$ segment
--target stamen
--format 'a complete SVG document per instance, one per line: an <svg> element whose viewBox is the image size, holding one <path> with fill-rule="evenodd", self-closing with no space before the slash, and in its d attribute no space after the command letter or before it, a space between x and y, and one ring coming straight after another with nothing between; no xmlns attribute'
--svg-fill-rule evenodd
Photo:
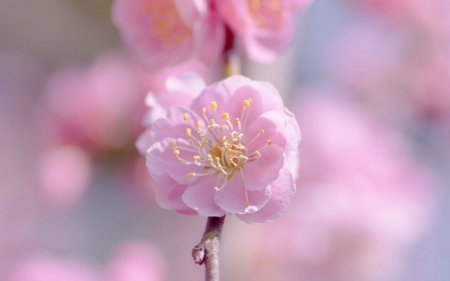
<svg viewBox="0 0 450 281"><path fill-rule="evenodd" d="M197 174L193 172L192 172L188 174L188 178L191 178L195 176Z"/></svg>
<svg viewBox="0 0 450 281"><path fill-rule="evenodd" d="M196 161L201 160L201 157L197 155L192 157L194 158L193 159Z"/></svg>
<svg viewBox="0 0 450 281"><path fill-rule="evenodd" d="M248 99L244 100L243 105L245 108L249 106L250 105L250 101L251 100Z"/></svg>
<svg viewBox="0 0 450 281"><path fill-rule="evenodd" d="M206 108L203 108L202 110L202 114L205 115L206 113Z"/></svg>
<svg viewBox="0 0 450 281"><path fill-rule="evenodd" d="M199 121L197 121L197 125L196 125L199 130L201 127L201 122Z"/></svg>
<svg viewBox="0 0 450 281"><path fill-rule="evenodd" d="M174 148L177 148L177 144L176 141L172 141L172 143L171 143Z"/></svg>
<svg viewBox="0 0 450 281"><path fill-rule="evenodd" d="M255 136L251 141L246 144L246 146L248 146L261 136L261 135L265 133L264 130L261 130L260 133Z"/></svg>
<svg viewBox="0 0 450 281"><path fill-rule="evenodd" d="M213 110L216 110L218 106L217 107L217 103L213 101L212 103L211 101L211 105L210 105Z"/></svg>
<svg viewBox="0 0 450 281"><path fill-rule="evenodd" d="M271 145L272 143L271 139L270 141L269 139L267 142L268 145Z"/></svg>
<svg viewBox="0 0 450 281"><path fill-rule="evenodd" d="M191 136L191 129L189 128L186 129L186 134L187 136Z"/></svg>
<svg viewBox="0 0 450 281"><path fill-rule="evenodd" d="M221 116L223 119L228 120L229 120L229 114L227 113L223 113Z"/></svg>
<svg viewBox="0 0 450 281"><path fill-rule="evenodd" d="M250 205L249 199L248 196L248 192L245 185L244 175L241 167L239 167L240 172L244 185L243 183L245 196L246 201L245 203L247 207Z"/></svg>
<svg viewBox="0 0 450 281"><path fill-rule="evenodd" d="M175 155L179 155L180 153L180 151L178 150L173 150L173 152Z"/></svg>
<svg viewBox="0 0 450 281"><path fill-rule="evenodd" d="M183 117L184 121L187 121L189 117L189 114L187 113L185 113Z"/></svg>
<svg viewBox="0 0 450 281"><path fill-rule="evenodd" d="M263 134L266 132L263 130L261 130L260 133Z"/></svg>

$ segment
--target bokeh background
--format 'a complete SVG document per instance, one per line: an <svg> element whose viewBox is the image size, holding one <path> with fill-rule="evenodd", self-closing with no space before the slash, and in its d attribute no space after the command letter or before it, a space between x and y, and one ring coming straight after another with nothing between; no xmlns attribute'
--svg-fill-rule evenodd
<svg viewBox="0 0 450 281"><path fill-rule="evenodd" d="M287 213L275 222L251 226L229 215L224 228L221 259L223 280L388 281L447 281L450 277L450 93L450 0L315 0L298 18L295 40L278 61L269 65L256 64L243 58L242 69L246 76L272 82L284 97L289 108L296 114L303 136L297 193ZM134 140L144 128L140 121L145 113L145 93L160 91L167 74L146 74L125 50L110 17L111 1L65 0L0 0L0 281L174 280L202 280L203 269L192 262L190 252L203 233L205 218L184 216L162 209L154 201L151 181L146 175L144 159L134 148ZM210 82L216 81L220 72L193 65Z"/></svg>

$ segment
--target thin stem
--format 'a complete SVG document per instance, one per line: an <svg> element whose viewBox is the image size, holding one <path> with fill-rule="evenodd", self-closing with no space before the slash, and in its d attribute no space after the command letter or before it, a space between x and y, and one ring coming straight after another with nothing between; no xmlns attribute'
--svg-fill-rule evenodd
<svg viewBox="0 0 450 281"><path fill-rule="evenodd" d="M225 216L222 217L208 217L204 233L202 238L200 242L193 248L192 253L193 258L195 263L201 265L205 262L205 281L220 281L219 268L219 247L222 229L225 220Z"/></svg>

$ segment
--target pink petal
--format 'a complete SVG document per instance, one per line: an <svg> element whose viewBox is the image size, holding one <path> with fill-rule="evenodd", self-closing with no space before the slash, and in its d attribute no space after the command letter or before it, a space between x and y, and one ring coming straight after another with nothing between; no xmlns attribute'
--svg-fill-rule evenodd
<svg viewBox="0 0 450 281"><path fill-rule="evenodd" d="M214 189L218 184L219 177L213 175L211 176L204 176L200 178L197 182L193 184L188 186L186 190L182 196L182 200L191 208L197 211L199 215L206 216L222 216L226 214L220 207L216 205L214 201L214 197L216 192Z"/></svg>
<svg viewBox="0 0 450 281"><path fill-rule="evenodd" d="M266 147L261 153L261 157L253 161L246 163L243 168L244 178L244 184L248 190L263 190L277 178L279 173L283 166L284 162L283 148L280 147L274 144L273 144Z"/></svg>
<svg viewBox="0 0 450 281"><path fill-rule="evenodd" d="M260 191L247 191L249 199L250 206L246 206L245 192L243 183L242 178L239 172L236 172L228 182L224 188L216 192L214 199L215 202L220 208L229 213L243 214L256 211L260 209L266 204L269 199L271 195L270 187Z"/></svg>
<svg viewBox="0 0 450 281"><path fill-rule="evenodd" d="M157 176L152 178L156 184L155 193L155 198L158 204L163 208L177 212L183 214L190 215L194 215L198 213L193 210L186 205L181 198L187 187L186 185L180 184L173 179L167 175Z"/></svg>
<svg viewBox="0 0 450 281"><path fill-rule="evenodd" d="M238 214L237 217L246 222L250 224L255 224L264 222L274 220L281 216L286 209L295 193L296 188L294 180L292 174L285 168L280 171L280 176L270 185L272 192L270 199L264 207L258 211L254 213L246 214Z"/></svg>
<svg viewBox="0 0 450 281"><path fill-rule="evenodd" d="M189 178L188 174L192 172L197 173L202 173L203 167L195 165L188 165L180 162L173 152L174 149L171 143L176 140L172 138L168 138L152 145L149 149L146 158L146 162L150 176L158 176L166 174L181 184L190 184L196 181L198 177ZM180 157L191 160L195 154L187 151L181 151ZM189 142L182 139L177 139L177 145L186 147L190 145Z"/></svg>

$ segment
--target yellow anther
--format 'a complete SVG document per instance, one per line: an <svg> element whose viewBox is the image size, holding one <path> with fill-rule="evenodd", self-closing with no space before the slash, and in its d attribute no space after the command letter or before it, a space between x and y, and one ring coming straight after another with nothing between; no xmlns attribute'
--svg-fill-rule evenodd
<svg viewBox="0 0 450 281"><path fill-rule="evenodd" d="M218 187L214 187L214 190L217 191L220 189Z"/></svg>
<svg viewBox="0 0 450 281"><path fill-rule="evenodd" d="M259 151L255 151L255 154L259 156L261 155Z"/></svg>
<svg viewBox="0 0 450 281"><path fill-rule="evenodd" d="M245 157L243 155L239 155L239 158L242 159Z"/></svg>
<svg viewBox="0 0 450 281"><path fill-rule="evenodd" d="M192 159L196 160L200 160L201 158L201 157L197 155L192 157L194 158Z"/></svg>
<svg viewBox="0 0 450 281"><path fill-rule="evenodd" d="M178 150L173 150L173 152L175 155L179 155L180 153L180 151Z"/></svg>
<svg viewBox="0 0 450 281"><path fill-rule="evenodd" d="M227 113L223 113L221 116L223 119L228 120L229 120L229 114Z"/></svg>
<svg viewBox="0 0 450 281"><path fill-rule="evenodd" d="M250 100L246 99L248 100L244 100L243 105L244 107L248 107L250 104Z"/></svg>
<svg viewBox="0 0 450 281"><path fill-rule="evenodd" d="M177 144L176 141L172 141L172 143L171 143L174 148L177 148Z"/></svg>
<svg viewBox="0 0 450 281"><path fill-rule="evenodd" d="M221 127L220 125L220 129L223 130L226 128L222 125Z"/></svg>
<svg viewBox="0 0 450 281"><path fill-rule="evenodd" d="M263 134L266 132L263 130L261 130L260 133Z"/></svg>
<svg viewBox="0 0 450 281"><path fill-rule="evenodd" d="M215 160L218 162L220 162L220 158L219 157L215 157Z"/></svg>
<svg viewBox="0 0 450 281"><path fill-rule="evenodd" d="M239 118L235 118L235 122L238 123L239 122Z"/></svg>
<svg viewBox="0 0 450 281"><path fill-rule="evenodd" d="M271 139L270 141L269 139L267 142L268 145L271 145L272 143Z"/></svg>
<svg viewBox="0 0 450 281"><path fill-rule="evenodd" d="M204 108L203 107L202 112L203 115L206 114L206 108Z"/></svg>
<svg viewBox="0 0 450 281"><path fill-rule="evenodd" d="M191 129L189 128L186 129L186 134L187 136L191 136Z"/></svg>
<svg viewBox="0 0 450 281"><path fill-rule="evenodd" d="M217 107L217 103L213 101L212 103L211 101L211 105L210 105L213 110L216 110L218 106Z"/></svg>
<svg viewBox="0 0 450 281"><path fill-rule="evenodd" d="M187 113L185 113L183 117L184 120L187 121L189 117L189 114Z"/></svg>
<svg viewBox="0 0 450 281"><path fill-rule="evenodd" d="M248 201L245 202L245 203L247 207L250 206L250 202Z"/></svg>
<svg viewBox="0 0 450 281"><path fill-rule="evenodd" d="M192 172L188 174L188 178L191 178L195 176L196 174L193 172Z"/></svg>
<svg viewBox="0 0 450 281"><path fill-rule="evenodd" d="M210 119L210 122L213 124L215 124L215 120L214 119Z"/></svg>
<svg viewBox="0 0 450 281"><path fill-rule="evenodd" d="M183 159L180 158L179 161L181 163L183 163Z"/></svg>
<svg viewBox="0 0 450 281"><path fill-rule="evenodd" d="M199 121L197 121L197 128L200 129L201 127L201 122Z"/></svg>

